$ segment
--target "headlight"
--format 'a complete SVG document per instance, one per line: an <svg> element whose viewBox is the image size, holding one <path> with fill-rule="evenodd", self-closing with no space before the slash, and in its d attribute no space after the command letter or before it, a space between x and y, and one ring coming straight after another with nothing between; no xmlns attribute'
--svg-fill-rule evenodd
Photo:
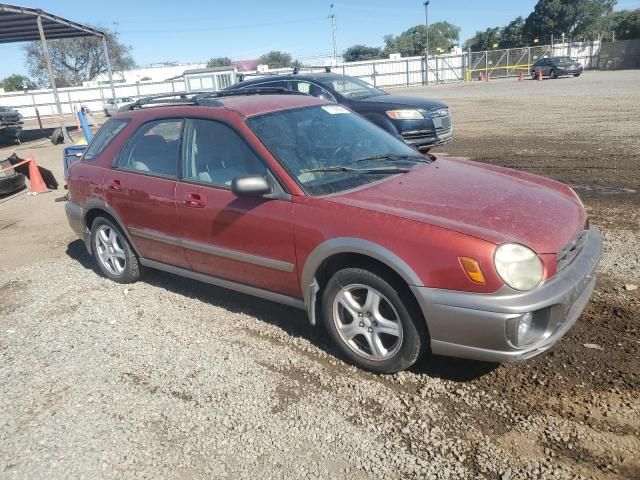
<svg viewBox="0 0 640 480"><path fill-rule="evenodd" d="M523 291L531 290L540 284L543 278L543 266L541 261L534 251L522 245L513 243L509 243L498 246L495 252L494 261L496 270L499 275L505 284L516 290Z"/></svg>
<svg viewBox="0 0 640 480"><path fill-rule="evenodd" d="M386 115L393 119L402 120L419 120L424 118L421 112L417 110L410 110L394 110L386 111Z"/></svg>

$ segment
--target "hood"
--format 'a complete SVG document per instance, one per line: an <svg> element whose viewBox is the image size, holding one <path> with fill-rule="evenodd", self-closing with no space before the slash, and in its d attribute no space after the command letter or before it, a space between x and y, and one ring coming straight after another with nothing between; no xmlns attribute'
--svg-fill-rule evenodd
<svg viewBox="0 0 640 480"><path fill-rule="evenodd" d="M333 196L326 199L348 205L373 210L438 226L496 243L515 242L527 245L539 254L557 253L569 243L584 226L587 218L584 209L568 186L552 180L512 170L465 161L449 159L439 159L430 164L420 165L410 172L357 190Z"/></svg>
<svg viewBox="0 0 640 480"><path fill-rule="evenodd" d="M388 94L384 95L375 96L354 100L354 102L361 102L371 104L379 104L393 108L414 108L418 109L431 110L439 108L447 108L446 104L441 102L420 97Z"/></svg>

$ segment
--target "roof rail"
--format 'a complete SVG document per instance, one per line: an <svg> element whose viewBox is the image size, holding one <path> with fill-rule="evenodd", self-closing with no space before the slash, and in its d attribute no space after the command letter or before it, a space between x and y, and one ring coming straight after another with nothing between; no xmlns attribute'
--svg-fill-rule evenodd
<svg viewBox="0 0 640 480"><path fill-rule="evenodd" d="M248 88L233 90L225 90L214 92L199 93L192 99L197 103L203 100L235 96L266 95L274 94L289 95L306 95L305 93L286 89L281 87L256 87L254 88Z"/></svg>
<svg viewBox="0 0 640 480"><path fill-rule="evenodd" d="M141 98L129 105L123 107L118 111L130 111L150 105L164 106L171 105L203 105L203 101L208 106L212 106L213 101L218 98L237 96L262 95L276 94L287 95L306 95L305 93L274 87L256 87L236 90L224 91L192 92L178 92L171 94L162 94ZM223 104L218 104L214 106L220 106Z"/></svg>
<svg viewBox="0 0 640 480"><path fill-rule="evenodd" d="M239 81L244 81L245 78L250 77L278 76L281 75L295 75L299 74L303 71L323 69L325 73L332 73L332 66L328 65L308 65L306 66L297 66L283 71L279 69L278 71L266 72L260 72L250 73L238 72ZM318 72L310 72L313 73L320 73Z"/></svg>
<svg viewBox="0 0 640 480"><path fill-rule="evenodd" d="M146 105L157 104L193 104L193 100L187 96L193 97L194 93L184 92L176 92L171 94L160 94L141 98L131 104L121 108L119 111L130 111L139 108L141 108Z"/></svg>

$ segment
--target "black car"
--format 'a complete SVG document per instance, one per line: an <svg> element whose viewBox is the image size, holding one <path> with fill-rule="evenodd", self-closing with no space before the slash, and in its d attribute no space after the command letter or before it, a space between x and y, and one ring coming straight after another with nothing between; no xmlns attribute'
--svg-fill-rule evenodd
<svg viewBox="0 0 640 480"><path fill-rule="evenodd" d="M282 88L324 98L346 106L418 149L427 152L430 147L450 142L453 138L452 121L448 107L444 103L419 97L395 95L389 94L357 78L333 73L295 74L264 77L240 82L224 90L264 87Z"/></svg>
<svg viewBox="0 0 640 480"><path fill-rule="evenodd" d="M0 140L8 140L16 143L20 143L20 139L22 135L22 127L23 123L21 114L15 110L9 107L0 106Z"/></svg>
<svg viewBox="0 0 640 480"><path fill-rule="evenodd" d="M539 71L542 71L542 76L548 76L553 78L557 78L562 75L572 75L576 77L580 76L583 71L583 65L567 56L561 56L559 57L548 57L540 59L534 63L531 69L531 74L534 79L537 77Z"/></svg>

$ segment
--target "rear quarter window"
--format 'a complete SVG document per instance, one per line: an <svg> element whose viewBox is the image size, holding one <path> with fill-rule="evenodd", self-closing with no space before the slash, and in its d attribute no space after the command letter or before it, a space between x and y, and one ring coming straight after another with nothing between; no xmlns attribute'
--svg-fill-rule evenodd
<svg viewBox="0 0 640 480"><path fill-rule="evenodd" d="M90 161L99 155L124 128L129 120L122 119L109 119L98 131L91 141L81 161Z"/></svg>

